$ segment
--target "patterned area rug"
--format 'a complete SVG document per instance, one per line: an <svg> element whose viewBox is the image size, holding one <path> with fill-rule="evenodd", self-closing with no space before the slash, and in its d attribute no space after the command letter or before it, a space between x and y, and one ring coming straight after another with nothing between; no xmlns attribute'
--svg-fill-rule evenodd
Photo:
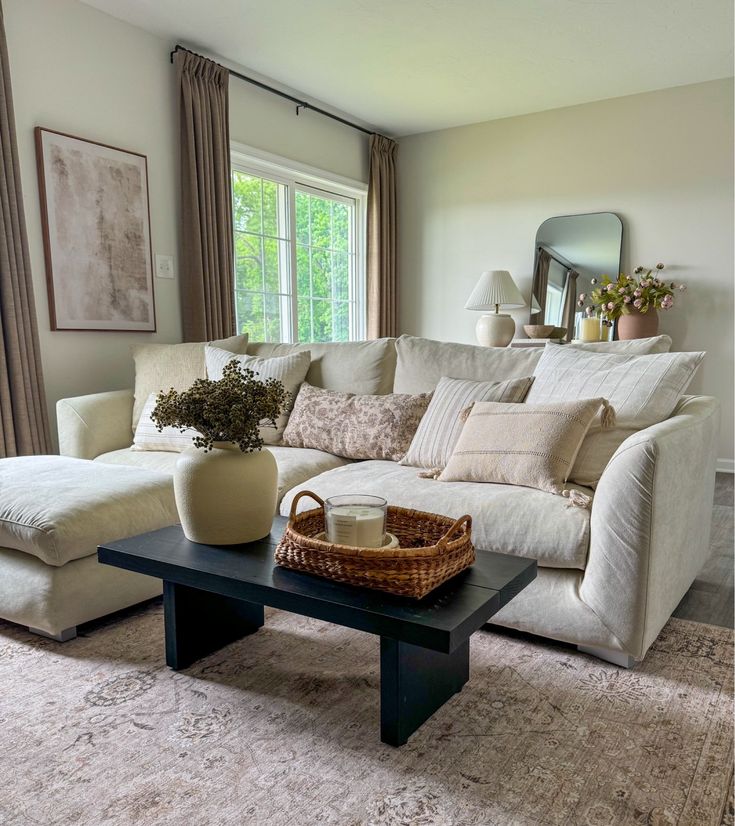
<svg viewBox="0 0 735 826"><path fill-rule="evenodd" d="M0 824L90 824L205 826L209 824L452 826L535 826L542 824L720 826L732 813L727 799L732 777L732 632L712 626L671 619L643 664L628 672L561 646L485 632L472 636L470 682L399 750L381 744L378 735L378 643L375 637L271 610L264 629L178 674L162 665L163 609L156 603L61 646L2 623L0 630Z"/></svg>

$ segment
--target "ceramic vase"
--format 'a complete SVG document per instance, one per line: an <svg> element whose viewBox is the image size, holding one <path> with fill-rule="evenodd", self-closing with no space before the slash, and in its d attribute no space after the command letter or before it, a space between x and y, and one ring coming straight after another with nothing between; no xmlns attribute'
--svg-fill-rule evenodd
<svg viewBox="0 0 735 826"><path fill-rule="evenodd" d="M626 340L653 337L657 335L659 322L657 310L652 308L645 313L641 313L637 310L632 310L629 314L619 316L617 327L618 337L621 340Z"/></svg>
<svg viewBox="0 0 735 826"><path fill-rule="evenodd" d="M277 465L271 452L266 449L248 453L243 453L235 443L215 442L213 449L207 452L192 446L183 451L176 463L174 473L174 489L177 508L185 536L191 541L215 545L229 545L251 542L267 536L270 532L277 501Z"/></svg>

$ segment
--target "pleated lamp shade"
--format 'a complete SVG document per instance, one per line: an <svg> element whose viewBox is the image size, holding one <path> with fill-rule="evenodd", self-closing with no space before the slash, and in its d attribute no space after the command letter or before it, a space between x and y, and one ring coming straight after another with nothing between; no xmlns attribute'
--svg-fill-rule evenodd
<svg viewBox="0 0 735 826"><path fill-rule="evenodd" d="M518 308L526 306L526 302L508 271L503 270L483 271L464 308L471 310L494 310L497 305L509 308Z"/></svg>

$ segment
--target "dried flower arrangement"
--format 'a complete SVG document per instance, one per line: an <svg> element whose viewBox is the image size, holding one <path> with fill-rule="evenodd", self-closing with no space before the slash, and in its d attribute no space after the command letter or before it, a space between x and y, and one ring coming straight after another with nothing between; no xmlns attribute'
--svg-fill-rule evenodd
<svg viewBox="0 0 735 826"><path fill-rule="evenodd" d="M198 379L188 390L179 392L173 389L158 394L156 404L151 416L160 431L166 426L195 429L200 435L193 438L193 445L210 452L215 442L228 442L237 444L242 452L260 451L264 443L259 431L260 426L274 426L289 397L282 383L276 379L258 380L252 370L241 368L236 358L225 366L221 380Z"/></svg>
<svg viewBox="0 0 735 826"><path fill-rule="evenodd" d="M685 291L686 285L667 282L653 274L653 270L639 266L634 269L634 277L621 273L614 282L608 275L602 275L600 285L595 287L589 297L590 304L584 309L587 316L599 316L605 319L607 324L611 324L622 315L637 311L645 314L651 309L670 309L674 304L674 290ZM577 304L580 308L584 307L589 296L583 293L579 296ZM659 272L665 268L664 263L657 263L655 269ZM594 277L591 281L594 287L599 282Z"/></svg>

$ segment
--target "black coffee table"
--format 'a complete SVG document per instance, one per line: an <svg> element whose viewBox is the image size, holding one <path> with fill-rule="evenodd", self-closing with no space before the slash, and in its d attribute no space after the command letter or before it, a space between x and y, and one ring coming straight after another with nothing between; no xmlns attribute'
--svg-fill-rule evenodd
<svg viewBox="0 0 735 826"><path fill-rule="evenodd" d="M241 546L208 546L187 541L179 525L99 546L98 557L102 563L163 579L166 663L173 669L183 669L202 657L264 626L264 605L380 635L381 703L381 741L397 747L405 743L410 735L469 680L469 637L536 577L536 561L478 550L476 564L419 601L353 587L274 565L274 551L286 525L285 518L276 517L270 537Z"/></svg>

